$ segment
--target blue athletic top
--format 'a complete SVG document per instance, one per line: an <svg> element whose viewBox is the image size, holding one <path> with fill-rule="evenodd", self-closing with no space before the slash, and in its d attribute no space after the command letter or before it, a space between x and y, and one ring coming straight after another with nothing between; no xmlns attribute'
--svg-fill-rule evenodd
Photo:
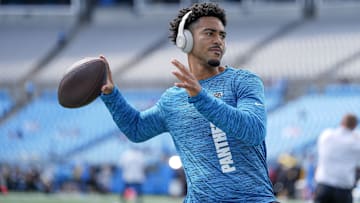
<svg viewBox="0 0 360 203"><path fill-rule="evenodd" d="M276 200L274 196L267 169L265 140L266 128L266 114L264 102L264 88L260 78L248 71L227 67L224 72L207 79L199 81L202 88L201 92L195 97L189 97L185 89L176 87L169 88L155 105L149 109L140 112L127 103L116 87L112 93L101 97L112 115L115 122L123 133L133 142L141 142L149 139L164 132L170 132L184 167L188 188L185 203L223 203L227 202L246 203L268 203Z"/></svg>

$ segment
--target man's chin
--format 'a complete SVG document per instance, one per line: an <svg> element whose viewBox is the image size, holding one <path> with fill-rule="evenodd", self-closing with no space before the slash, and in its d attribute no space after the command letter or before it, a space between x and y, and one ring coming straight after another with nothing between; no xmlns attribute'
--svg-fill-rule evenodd
<svg viewBox="0 0 360 203"><path fill-rule="evenodd" d="M216 67L220 65L220 60L218 59L211 59L207 61L207 64L213 67Z"/></svg>

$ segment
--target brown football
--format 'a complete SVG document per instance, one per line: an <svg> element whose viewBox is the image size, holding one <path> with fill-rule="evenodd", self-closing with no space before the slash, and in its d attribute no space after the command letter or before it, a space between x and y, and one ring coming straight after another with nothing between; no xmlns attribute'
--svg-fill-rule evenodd
<svg viewBox="0 0 360 203"><path fill-rule="evenodd" d="M106 80L106 67L104 61L98 58L85 58L78 61L68 68L60 82L58 89L58 100L60 104L64 107L69 108L76 108L84 106L90 103L98 97L101 93L101 88L104 84Z"/></svg>

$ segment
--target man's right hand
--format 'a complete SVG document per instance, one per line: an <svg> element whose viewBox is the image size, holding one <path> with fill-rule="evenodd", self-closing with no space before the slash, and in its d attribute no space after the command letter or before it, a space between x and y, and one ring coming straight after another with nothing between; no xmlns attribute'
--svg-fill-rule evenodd
<svg viewBox="0 0 360 203"><path fill-rule="evenodd" d="M106 83L102 86L101 90L103 94L108 94L112 93L112 92L114 88L114 83L112 79L112 76L108 61L107 62L106 58L102 55L101 54L99 58L104 61L104 62L106 66Z"/></svg>

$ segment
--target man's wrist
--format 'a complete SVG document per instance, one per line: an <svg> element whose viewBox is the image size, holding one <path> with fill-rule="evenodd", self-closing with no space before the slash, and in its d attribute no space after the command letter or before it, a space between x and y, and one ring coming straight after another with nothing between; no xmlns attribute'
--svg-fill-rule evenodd
<svg viewBox="0 0 360 203"><path fill-rule="evenodd" d="M200 93L199 91L195 96L189 96L188 101L190 103L194 103L200 99L201 99L201 98L205 93L206 95L206 91L202 88L200 89Z"/></svg>

